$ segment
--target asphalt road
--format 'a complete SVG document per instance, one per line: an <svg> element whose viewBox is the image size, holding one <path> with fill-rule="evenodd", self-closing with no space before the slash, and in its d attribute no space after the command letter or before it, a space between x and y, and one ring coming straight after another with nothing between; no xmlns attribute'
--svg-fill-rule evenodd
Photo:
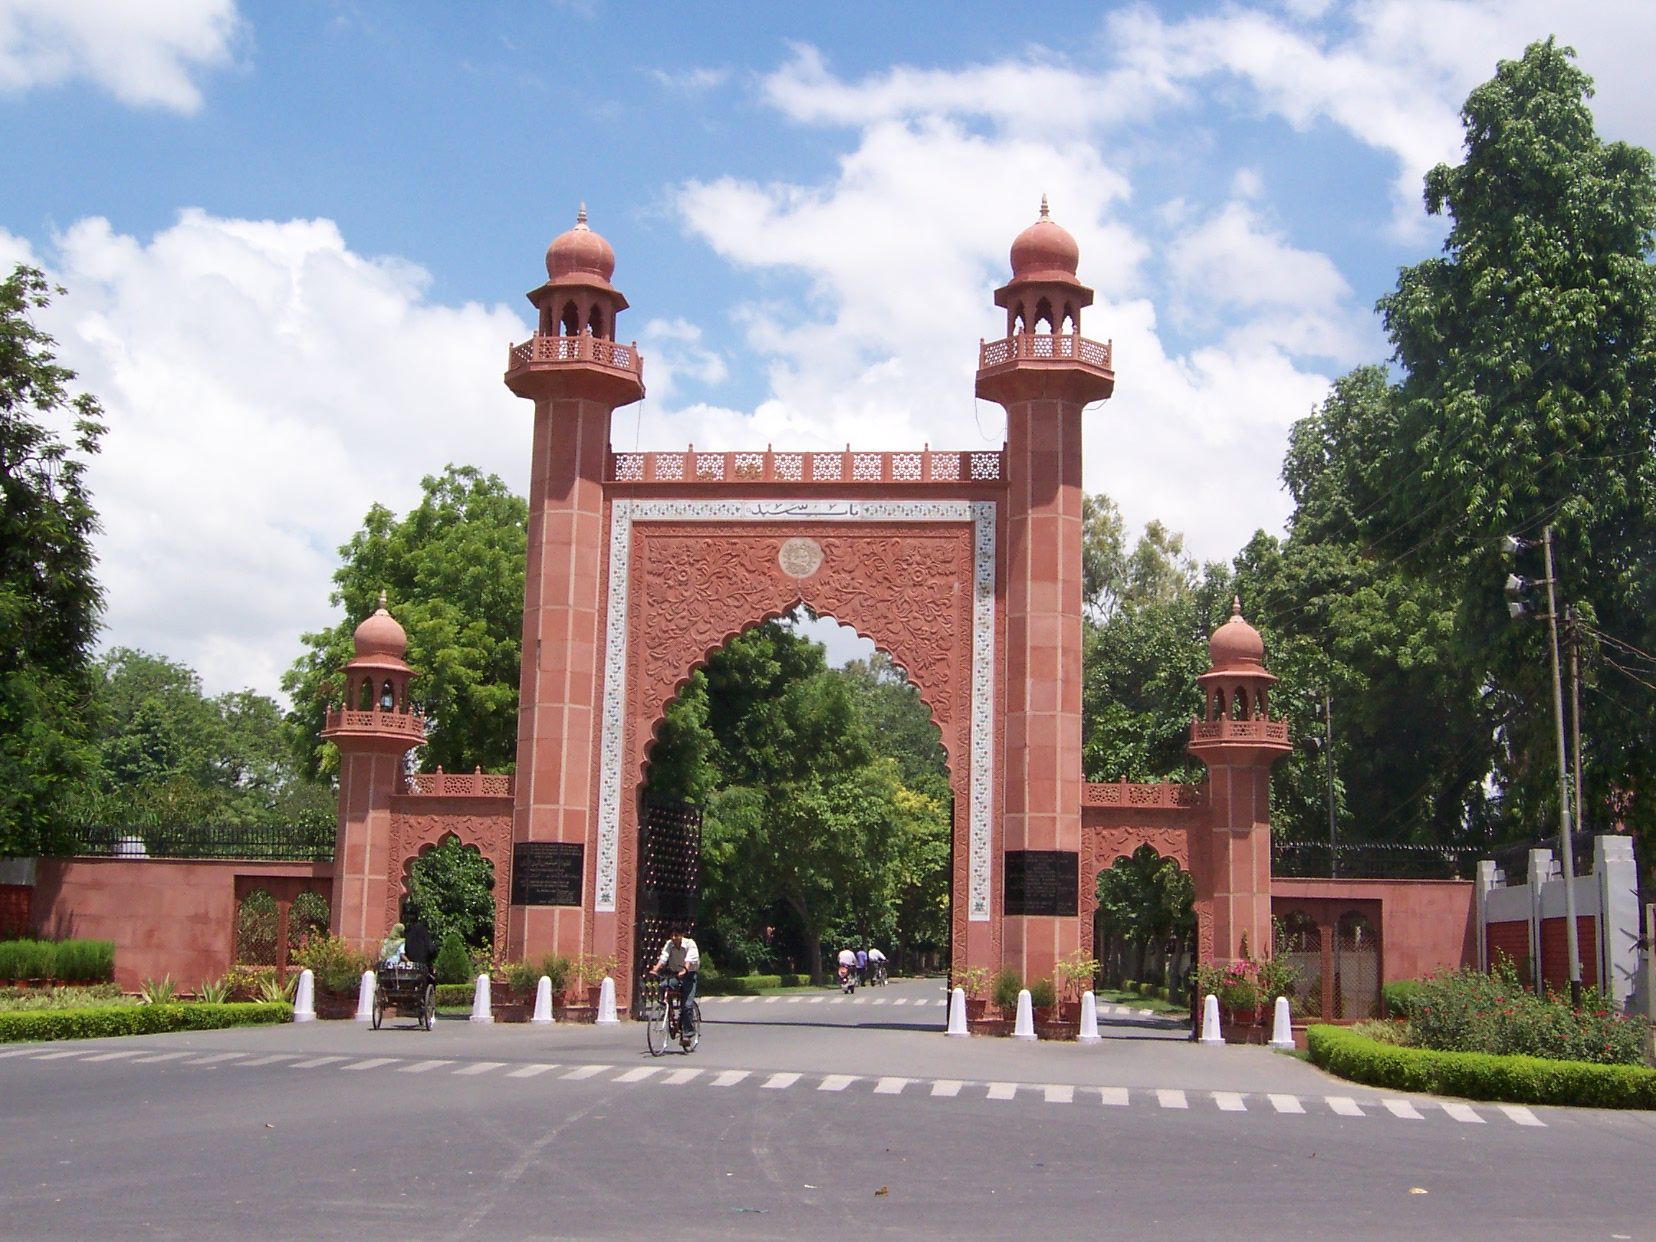
<svg viewBox="0 0 1656 1242"><path fill-rule="evenodd" d="M656 1234L675 1238L1046 1237L1656 1239L1656 1115L1470 1104L1359 1088L1262 1048L1200 1048L1155 1019L1104 1014L1105 1041L1092 1047L943 1038L936 985L900 983L843 997L707 1001L704 1041L696 1054L649 1057L640 1028L483 1026L445 1019L434 1032L328 1023L69 1044L0 1047L0 1238L614 1238Z"/></svg>

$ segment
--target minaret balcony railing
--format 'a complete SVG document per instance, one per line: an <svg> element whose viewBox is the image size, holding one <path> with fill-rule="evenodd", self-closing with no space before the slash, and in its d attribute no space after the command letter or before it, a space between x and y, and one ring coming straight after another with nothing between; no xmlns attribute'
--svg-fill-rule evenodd
<svg viewBox="0 0 1656 1242"><path fill-rule="evenodd" d="M442 797L512 797L514 793L514 777L509 774L484 773L480 769L470 773L446 773L439 766L435 772L409 774L405 781L405 793L415 796Z"/></svg>
<svg viewBox="0 0 1656 1242"><path fill-rule="evenodd" d="M1224 741L1228 740L1276 742L1286 744L1289 739L1287 720L1256 719L1250 720L1236 720L1228 718L1222 718L1211 722L1198 720L1191 722L1191 741Z"/></svg>
<svg viewBox="0 0 1656 1242"><path fill-rule="evenodd" d="M405 736L424 739L424 717L415 712L405 711L361 710L345 709L328 711L324 733L342 731L362 733L367 732Z"/></svg>
<svg viewBox="0 0 1656 1242"><path fill-rule="evenodd" d="M1076 361L1105 370L1112 370L1112 342L1101 343L1081 337L1079 333L1063 334L1025 332L999 340L985 341L980 344L980 372L1027 361Z"/></svg>
<svg viewBox="0 0 1656 1242"><path fill-rule="evenodd" d="M692 447L686 452L623 452L610 454L608 481L623 483L765 483L810 484L839 487L849 484L927 484L1000 483L1006 479L1004 456L1001 452L966 451L862 452L852 450L819 452L698 452Z"/></svg>
<svg viewBox="0 0 1656 1242"><path fill-rule="evenodd" d="M551 335L537 334L528 341L510 346L507 372L514 372L538 364L569 362L597 364L635 375L642 375L642 358L635 344L624 344L582 333L577 335Z"/></svg>

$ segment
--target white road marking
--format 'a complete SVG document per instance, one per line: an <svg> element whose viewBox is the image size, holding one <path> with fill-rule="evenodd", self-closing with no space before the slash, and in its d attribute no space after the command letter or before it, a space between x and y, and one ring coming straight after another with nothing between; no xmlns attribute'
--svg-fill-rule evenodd
<svg viewBox="0 0 1656 1242"><path fill-rule="evenodd" d="M626 1071L616 1077L613 1081L619 1083L629 1083L642 1081L659 1072L661 1067L646 1066L638 1067Z"/></svg>
<svg viewBox="0 0 1656 1242"><path fill-rule="evenodd" d="M1276 1112L1283 1114L1304 1114L1305 1110L1297 1096L1285 1094L1268 1094L1268 1098Z"/></svg>
<svg viewBox="0 0 1656 1242"><path fill-rule="evenodd" d="M450 1060L439 1059L437 1060L425 1060L406 1066L400 1067L399 1072L418 1073L429 1072L454 1063Z"/></svg>
<svg viewBox="0 0 1656 1242"><path fill-rule="evenodd" d="M136 1058L133 1064L165 1062L183 1058L192 1055L186 1051L175 1051L140 1057Z"/></svg>
<svg viewBox="0 0 1656 1242"><path fill-rule="evenodd" d="M1236 1112L1247 1111L1242 1095L1238 1093L1216 1091L1212 1094L1219 1111Z"/></svg>
<svg viewBox="0 0 1656 1242"><path fill-rule="evenodd" d="M296 1059L297 1054L269 1054L242 1062L238 1068L246 1068L274 1064L285 1061L291 1061Z"/></svg>
<svg viewBox="0 0 1656 1242"><path fill-rule="evenodd" d="M1382 1105L1394 1116L1404 1119L1423 1120L1422 1116L1409 1101L1403 1100L1386 1099L1381 1101Z"/></svg>
<svg viewBox="0 0 1656 1242"><path fill-rule="evenodd" d="M717 1073L711 1085L719 1087L731 1087L749 1077L749 1071L737 1070L725 1070Z"/></svg>
<svg viewBox="0 0 1656 1242"><path fill-rule="evenodd" d="M1103 1087L1099 1088L1101 1095L1101 1104L1108 1106L1126 1106L1129 1102L1129 1093L1127 1089L1116 1087Z"/></svg>
<svg viewBox="0 0 1656 1242"><path fill-rule="evenodd" d="M698 1068L682 1068L671 1071L660 1081L667 1084L676 1085L687 1083L701 1075L704 1071Z"/></svg>
<svg viewBox="0 0 1656 1242"><path fill-rule="evenodd" d="M480 1075L488 1073L496 1069L502 1068L508 1063L488 1061L482 1061L469 1064L455 1071L456 1075Z"/></svg>
<svg viewBox="0 0 1656 1242"><path fill-rule="evenodd" d="M288 1068L303 1069L310 1069L343 1061L348 1058L341 1056L322 1056L295 1062Z"/></svg>
<svg viewBox="0 0 1656 1242"><path fill-rule="evenodd" d="M36 1051L34 1048L19 1048L0 1051L0 1059L19 1056L28 1055Z"/></svg>
<svg viewBox="0 0 1656 1242"><path fill-rule="evenodd" d="M894 1005L903 1005L909 1003L909 998L904 997L893 999L891 1003Z"/></svg>
<svg viewBox="0 0 1656 1242"><path fill-rule="evenodd" d="M1160 1106L1165 1109L1188 1109L1188 1101L1184 1091L1172 1089L1157 1089L1156 1093Z"/></svg>
<svg viewBox="0 0 1656 1242"><path fill-rule="evenodd" d="M1017 1085L1013 1083L1001 1082L993 1082L988 1085L987 1098L995 1100L1012 1100L1016 1095Z"/></svg>
<svg viewBox="0 0 1656 1242"><path fill-rule="evenodd" d="M573 1068L559 1077L566 1080L582 1080L591 1078L615 1068L609 1065L584 1065Z"/></svg>
<svg viewBox="0 0 1656 1242"><path fill-rule="evenodd" d="M239 1052L225 1052L197 1057L186 1062L186 1064L195 1065L216 1064L239 1059L249 1054Z"/></svg>
<svg viewBox="0 0 1656 1242"><path fill-rule="evenodd" d="M136 1057L143 1049L127 1049L107 1052L87 1057L86 1060L90 1062L101 1062Z"/></svg>
<svg viewBox="0 0 1656 1242"><path fill-rule="evenodd" d="M397 1063L401 1058L389 1058L381 1057L368 1059L341 1066L341 1071L359 1071L380 1068L384 1066Z"/></svg>
<svg viewBox="0 0 1656 1242"><path fill-rule="evenodd" d="M1515 1122L1522 1126L1529 1126L1544 1127L1545 1123L1535 1116L1527 1106L1502 1104L1497 1106L1504 1113Z"/></svg>
<svg viewBox="0 0 1656 1242"><path fill-rule="evenodd" d="M881 1077L874 1087L874 1094L887 1094L894 1095L901 1094L904 1088L914 1080L903 1077Z"/></svg>
<svg viewBox="0 0 1656 1242"><path fill-rule="evenodd" d="M816 1089L820 1091L826 1091L835 1092L842 1091L853 1082L857 1080L857 1076L840 1074L826 1076Z"/></svg>
<svg viewBox="0 0 1656 1242"><path fill-rule="evenodd" d="M1349 1097L1326 1097L1327 1102L1333 1112L1338 1115L1350 1117L1362 1117L1366 1115L1356 1101Z"/></svg>
<svg viewBox="0 0 1656 1242"><path fill-rule="evenodd" d="M771 1004L778 1003L782 998L776 995L771 995L763 998L764 1003Z"/></svg>
<svg viewBox="0 0 1656 1242"><path fill-rule="evenodd" d="M828 998L824 996L815 996L808 998L808 1003L813 1004L817 1004L824 1003Z"/></svg>
<svg viewBox="0 0 1656 1242"><path fill-rule="evenodd" d="M1485 1119L1478 1114L1469 1106L1463 1103L1453 1102L1442 1102L1442 1108L1447 1114L1459 1122L1475 1124L1486 1124Z"/></svg>
<svg viewBox="0 0 1656 1242"><path fill-rule="evenodd" d="M762 1088L778 1090L790 1087L802 1077L802 1073L790 1072L772 1073L767 1080L761 1084Z"/></svg>
<svg viewBox="0 0 1656 1242"><path fill-rule="evenodd" d="M87 1049L72 1049L45 1053L38 1055L33 1059L45 1061L79 1057L87 1055Z"/></svg>
<svg viewBox="0 0 1656 1242"><path fill-rule="evenodd" d="M1045 1102L1066 1104L1073 1103L1074 1095L1074 1087L1069 1085L1055 1084L1047 1084L1044 1088Z"/></svg>
<svg viewBox="0 0 1656 1242"><path fill-rule="evenodd" d="M941 1097L952 1098L957 1096L965 1083L960 1080L937 1080L932 1083L930 1094L935 1097Z"/></svg>
<svg viewBox="0 0 1656 1242"><path fill-rule="evenodd" d="M534 1077L547 1072L557 1067L557 1063L533 1063L511 1071L505 1076L516 1078L527 1078Z"/></svg>

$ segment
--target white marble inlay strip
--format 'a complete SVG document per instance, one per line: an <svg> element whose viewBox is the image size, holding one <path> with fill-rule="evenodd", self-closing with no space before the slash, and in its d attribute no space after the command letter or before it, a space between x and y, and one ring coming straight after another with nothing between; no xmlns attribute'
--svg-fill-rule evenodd
<svg viewBox="0 0 1656 1242"><path fill-rule="evenodd" d="M737 1070L727 1070L718 1072L710 1084L717 1087L729 1087L738 1084L749 1076L749 1071Z"/></svg>
<svg viewBox="0 0 1656 1242"><path fill-rule="evenodd" d="M183 1051L174 1051L139 1057L134 1060L133 1064L145 1064L163 1062L175 1060L190 1056L191 1052Z"/></svg>
<svg viewBox="0 0 1656 1242"><path fill-rule="evenodd" d="M340 1071L359 1071L373 1069L397 1063L401 1058L390 1058L381 1057L366 1059L342 1066Z"/></svg>
<svg viewBox="0 0 1656 1242"><path fill-rule="evenodd" d="M559 1076L564 1080L582 1080L591 1078L615 1068L609 1065L583 1065L574 1068Z"/></svg>
<svg viewBox="0 0 1656 1242"><path fill-rule="evenodd" d="M1442 1102L1442 1108L1447 1114L1458 1122L1474 1124L1486 1124L1485 1119L1474 1111L1471 1107L1463 1103L1453 1102Z"/></svg>
<svg viewBox="0 0 1656 1242"><path fill-rule="evenodd" d="M533 1063L511 1071L505 1076L513 1078L528 1078L538 1076L558 1067L556 1063Z"/></svg>
<svg viewBox="0 0 1656 1242"><path fill-rule="evenodd" d="M1099 1088L1101 1095L1101 1104L1108 1106L1126 1106L1129 1102L1129 1093L1127 1089L1116 1087L1103 1087Z"/></svg>
<svg viewBox="0 0 1656 1242"><path fill-rule="evenodd" d="M1165 1109L1187 1109L1189 1104L1184 1090L1170 1089L1157 1089L1156 1093L1160 1106Z"/></svg>
<svg viewBox="0 0 1656 1242"><path fill-rule="evenodd" d="M105 1052L85 1058L90 1062L102 1062L130 1058L139 1055L142 1049L128 1049Z"/></svg>
<svg viewBox="0 0 1656 1242"><path fill-rule="evenodd" d="M1074 1087L1070 1085L1054 1084L1048 1084L1043 1087L1045 1102L1066 1104L1073 1103L1074 1097Z"/></svg>
<svg viewBox="0 0 1656 1242"><path fill-rule="evenodd" d="M1327 1102L1332 1111L1338 1115L1350 1117L1364 1117L1365 1115L1357 1101L1349 1097L1327 1097Z"/></svg>
<svg viewBox="0 0 1656 1242"><path fill-rule="evenodd" d="M897 1095L902 1093L903 1089L915 1080L904 1077L883 1077L878 1080L873 1090L875 1094Z"/></svg>
<svg viewBox="0 0 1656 1242"><path fill-rule="evenodd" d="M1304 1114L1305 1110L1299 1099L1295 1095L1283 1094L1268 1094L1268 1099L1277 1113L1282 1114Z"/></svg>
<svg viewBox="0 0 1656 1242"><path fill-rule="evenodd" d="M1512 1120L1522 1126L1529 1126L1544 1127L1545 1123L1538 1118L1528 1107L1520 1105L1501 1104L1496 1106Z"/></svg>
<svg viewBox="0 0 1656 1242"><path fill-rule="evenodd" d="M935 1097L953 1098L957 1096L965 1083L960 1080L938 1080L932 1083L930 1094Z"/></svg>
<svg viewBox="0 0 1656 1242"><path fill-rule="evenodd" d="M843 1090L856 1080L857 1076L840 1074L826 1076L816 1089L820 1091L838 1092Z"/></svg>
<svg viewBox="0 0 1656 1242"><path fill-rule="evenodd" d="M994 1100L1011 1100L1016 1096L1017 1084L1005 1082L990 1082L988 1086L986 1098Z"/></svg>
<svg viewBox="0 0 1656 1242"><path fill-rule="evenodd" d="M698 1068L679 1068L671 1071L660 1081L665 1084L676 1085L681 1085L689 1082L701 1075L704 1071Z"/></svg>
<svg viewBox="0 0 1656 1242"><path fill-rule="evenodd" d="M420 1061L407 1066L400 1067L398 1072L417 1073L429 1072L454 1063L450 1060L440 1059Z"/></svg>
<svg viewBox="0 0 1656 1242"><path fill-rule="evenodd" d="M645 1066L627 1070L611 1081L619 1083L630 1083L642 1081L660 1072L660 1067Z"/></svg>
<svg viewBox="0 0 1656 1242"><path fill-rule="evenodd" d="M344 1061L348 1058L342 1056L321 1056L299 1061L289 1066L289 1068L300 1069L311 1069Z"/></svg>
<svg viewBox="0 0 1656 1242"><path fill-rule="evenodd" d="M1423 1120L1422 1116L1409 1101L1403 1100L1387 1099L1381 1101L1383 1106L1394 1116L1404 1119Z"/></svg>
<svg viewBox="0 0 1656 1242"><path fill-rule="evenodd" d="M1241 1112L1246 1111L1246 1106L1242 1095L1238 1093L1217 1091L1212 1094L1219 1111L1234 1112Z"/></svg>
<svg viewBox="0 0 1656 1242"><path fill-rule="evenodd" d="M476 1076L486 1074L496 1069L502 1068L508 1063L489 1061L482 1061L469 1064L455 1071L456 1075Z"/></svg>
<svg viewBox="0 0 1656 1242"><path fill-rule="evenodd" d="M780 1072L771 1074L767 1080L761 1084L761 1088L777 1090L789 1088L801 1078L802 1074L795 1072Z"/></svg>

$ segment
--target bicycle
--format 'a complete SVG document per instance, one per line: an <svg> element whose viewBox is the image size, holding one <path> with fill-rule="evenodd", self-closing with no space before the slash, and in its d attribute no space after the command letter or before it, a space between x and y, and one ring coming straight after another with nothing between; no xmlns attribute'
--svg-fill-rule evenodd
<svg viewBox="0 0 1656 1242"><path fill-rule="evenodd" d="M666 988L658 976L645 974L640 983L647 1042L652 1056L662 1056L670 1043L676 1041L686 1055L694 1051L699 1044L702 1019L698 1001L691 1001L689 1030L685 1030L680 1017L680 991L675 988Z"/></svg>
<svg viewBox="0 0 1656 1242"><path fill-rule="evenodd" d="M888 981L888 970L886 962L881 960L870 961L868 986L885 986Z"/></svg>

